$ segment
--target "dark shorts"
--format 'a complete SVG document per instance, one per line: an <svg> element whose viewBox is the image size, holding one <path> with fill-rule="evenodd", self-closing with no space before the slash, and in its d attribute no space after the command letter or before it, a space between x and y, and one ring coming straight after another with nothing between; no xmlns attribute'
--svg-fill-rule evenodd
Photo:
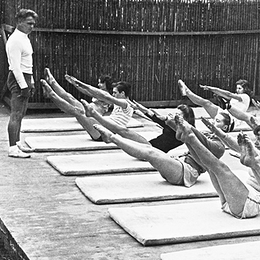
<svg viewBox="0 0 260 260"><path fill-rule="evenodd" d="M25 115L27 109L28 103L29 97L30 99L31 91L29 91L33 88L32 79L32 75L30 74L25 74L24 72L24 77L29 88L28 95L27 97L21 96L20 97L21 91L21 89L16 80L14 75L12 71L9 71L8 77L7 80L7 86L9 90L11 93L11 112L14 113L19 113L23 115Z"/></svg>
<svg viewBox="0 0 260 260"><path fill-rule="evenodd" d="M8 77L7 80L7 86L11 94L20 94L21 90L20 86L18 84L12 71L9 71ZM32 81L32 75L30 74L23 73L25 80L29 88L31 89L33 88ZM31 91L27 92L30 93L30 92Z"/></svg>

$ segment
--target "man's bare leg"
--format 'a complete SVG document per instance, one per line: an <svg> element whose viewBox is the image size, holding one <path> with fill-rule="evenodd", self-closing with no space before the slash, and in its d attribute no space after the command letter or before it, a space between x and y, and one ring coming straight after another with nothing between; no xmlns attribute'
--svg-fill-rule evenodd
<svg viewBox="0 0 260 260"><path fill-rule="evenodd" d="M155 148L150 145L145 144L136 142L122 137L116 134L114 134L104 127L100 125L93 125L99 131L101 135L103 140L107 143L111 143L111 142L115 144L124 151L131 156L139 159L148 161L154 168L158 170L162 177L172 184L184 184L180 183L180 179L183 183L183 166L179 161L172 158L165 153Z"/></svg>
<svg viewBox="0 0 260 260"><path fill-rule="evenodd" d="M92 117L96 119L99 123L114 133L118 134L123 137L131 140L149 145L151 145L145 138L134 131L129 129L125 126L121 126L108 118L110 117L105 117L101 115L86 101L82 99L81 101L83 105L86 112L86 114L88 117Z"/></svg>
<svg viewBox="0 0 260 260"><path fill-rule="evenodd" d="M178 82L180 90L182 93L182 95L186 96L195 104L203 107L207 112L210 116L211 118L215 118L216 114L217 115L219 108L218 106L212 103L212 102L197 95L190 90L182 80L179 80Z"/></svg>
<svg viewBox="0 0 260 260"><path fill-rule="evenodd" d="M231 212L238 216L242 214L244 207L245 202L247 198L249 191L236 175L230 170L228 166L218 159L200 142L187 123L183 120L178 122L178 126L176 135L178 138L180 140L191 145L196 153L198 157L208 171L211 177L211 179L216 190L220 196L221 201L222 205L226 200L230 208Z"/></svg>

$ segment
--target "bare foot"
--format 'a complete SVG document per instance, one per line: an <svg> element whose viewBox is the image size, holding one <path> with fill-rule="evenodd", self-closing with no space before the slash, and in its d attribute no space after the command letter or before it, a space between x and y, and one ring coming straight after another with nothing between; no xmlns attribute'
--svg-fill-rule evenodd
<svg viewBox="0 0 260 260"><path fill-rule="evenodd" d="M46 80L48 84L52 85L53 83L54 81L55 83L55 79L51 73L49 68L45 68L44 70L44 74L45 80Z"/></svg>
<svg viewBox="0 0 260 260"><path fill-rule="evenodd" d="M45 81L47 80L41 79L40 82L42 86L43 92L43 96L46 98L50 98L50 93L53 91L49 84Z"/></svg>
<svg viewBox="0 0 260 260"><path fill-rule="evenodd" d="M255 160L258 155L258 154L255 149L253 142L250 139L246 134L240 133L238 136L238 143L241 148L241 153L240 160L243 165L250 167L254 165L256 160Z"/></svg>
<svg viewBox="0 0 260 260"><path fill-rule="evenodd" d="M102 126L97 124L94 124L93 127L101 134L102 140L106 143L110 143L112 142L111 137L113 134L113 133L109 131L109 130Z"/></svg>
<svg viewBox="0 0 260 260"><path fill-rule="evenodd" d="M70 84L71 84L75 86L79 86L78 81L76 78L67 74L66 73L65 78Z"/></svg>
<svg viewBox="0 0 260 260"><path fill-rule="evenodd" d="M179 81L178 79L179 88L181 92L182 96L186 96L188 94L186 92L188 88L187 87L185 83L180 79Z"/></svg>
<svg viewBox="0 0 260 260"><path fill-rule="evenodd" d="M82 99L80 100L83 105L85 109L85 115L88 117L93 117L95 113L95 110L86 100Z"/></svg>
<svg viewBox="0 0 260 260"><path fill-rule="evenodd" d="M254 128L258 126L259 125L256 117L255 116L251 116L250 118L250 122Z"/></svg>
<svg viewBox="0 0 260 260"><path fill-rule="evenodd" d="M165 123L167 125L175 131L177 130L177 126L175 120L174 115L170 113L168 113L168 117L167 115Z"/></svg>
<svg viewBox="0 0 260 260"><path fill-rule="evenodd" d="M180 115L176 114L174 119L177 127L176 134L176 138L181 141L185 143L187 143L189 142L191 137L195 135L194 134L191 128L191 127Z"/></svg>

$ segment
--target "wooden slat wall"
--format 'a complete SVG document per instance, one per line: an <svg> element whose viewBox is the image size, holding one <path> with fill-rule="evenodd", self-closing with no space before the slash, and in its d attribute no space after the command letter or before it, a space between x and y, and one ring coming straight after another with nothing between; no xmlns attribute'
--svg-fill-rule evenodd
<svg viewBox="0 0 260 260"><path fill-rule="evenodd" d="M4 11L5 23L14 25L14 13L21 7L34 9L39 15L36 31L31 34L35 55L35 72L38 89L33 102L45 102L39 83L45 66L50 67L59 82L76 97L80 99L80 94L64 81L64 73L71 74L90 84L96 84L98 76L104 73L112 75L115 80L127 80L133 85L132 98L141 101L160 101L177 100L181 98L177 85L177 81L180 77L197 93L208 98L212 97L211 93L201 91L197 84L208 84L222 87L234 91L234 83L241 78L247 79L251 83L256 95L259 95L259 30L259 2L255 0L145 0L28 0L3 0L5 7ZM231 34L225 33L231 30Z"/></svg>

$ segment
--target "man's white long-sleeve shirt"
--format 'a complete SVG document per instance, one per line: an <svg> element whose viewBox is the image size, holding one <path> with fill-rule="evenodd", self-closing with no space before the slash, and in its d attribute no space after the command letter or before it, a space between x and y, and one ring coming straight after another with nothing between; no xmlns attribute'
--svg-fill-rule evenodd
<svg viewBox="0 0 260 260"><path fill-rule="evenodd" d="M6 45L6 49L9 66L9 70L13 72L17 82L19 85L21 89L27 88L28 86L24 78L23 73L32 74L33 62L32 57L33 51L32 46L27 34L26 34L22 32L17 29L15 29L15 30L10 36L7 41Z"/></svg>

